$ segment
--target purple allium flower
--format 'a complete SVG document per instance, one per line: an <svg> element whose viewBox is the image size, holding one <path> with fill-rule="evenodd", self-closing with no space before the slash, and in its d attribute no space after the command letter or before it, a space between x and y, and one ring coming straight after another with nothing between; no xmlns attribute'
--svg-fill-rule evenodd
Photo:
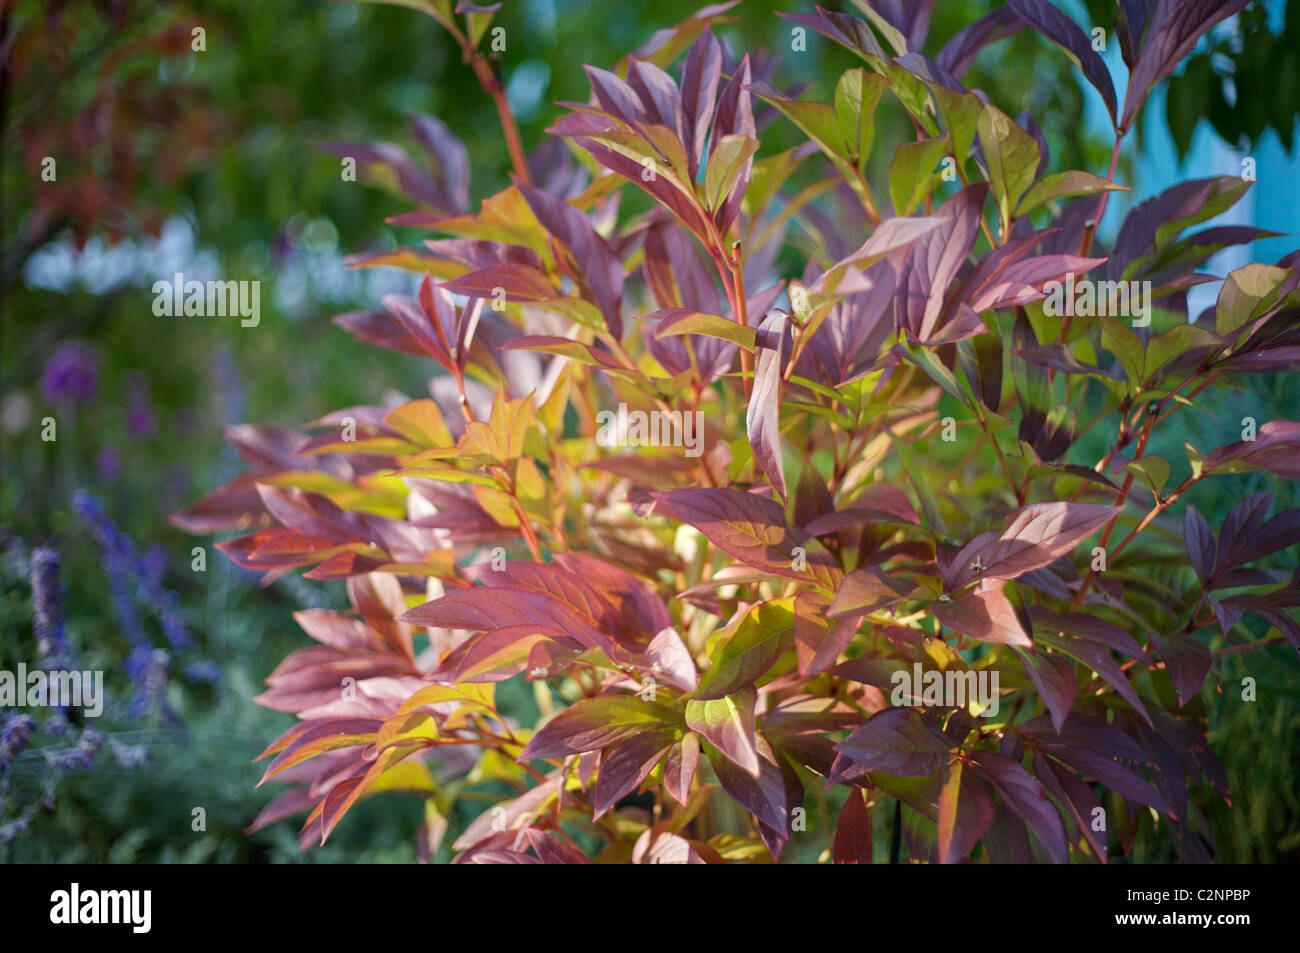
<svg viewBox="0 0 1300 953"><path fill-rule="evenodd" d="M72 342L61 347L46 364L42 376L42 387L46 399L52 403L76 404L89 402L97 395L98 387L97 353L82 342Z"/></svg>
<svg viewBox="0 0 1300 953"><path fill-rule="evenodd" d="M34 610L34 627L40 656L62 655L66 648L59 577L60 557L58 550L50 547L38 547L33 551L31 559L31 580Z"/></svg>
<svg viewBox="0 0 1300 953"><path fill-rule="evenodd" d="M101 482L106 483L115 482L120 472L121 459L117 450L112 447L105 447L98 454L96 460L96 471Z"/></svg>

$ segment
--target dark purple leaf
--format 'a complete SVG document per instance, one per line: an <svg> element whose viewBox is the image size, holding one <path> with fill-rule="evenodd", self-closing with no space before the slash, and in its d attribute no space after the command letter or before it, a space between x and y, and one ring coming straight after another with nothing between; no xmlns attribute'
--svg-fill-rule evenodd
<svg viewBox="0 0 1300 953"><path fill-rule="evenodd" d="M1130 76L1119 126L1120 130L1128 130L1154 84L1173 71L1195 46L1200 37L1216 24L1242 10L1249 0L1161 0L1157 7L1138 61Z"/></svg>
<svg viewBox="0 0 1300 953"><path fill-rule="evenodd" d="M1068 863L1069 854L1064 825L1059 813L1042 784L1031 775L1019 761L996 754L981 751L970 754L971 765L979 776L990 784L1006 806L1026 823L1045 849L1053 863Z"/></svg>
<svg viewBox="0 0 1300 953"><path fill-rule="evenodd" d="M888 708L875 714L846 739L835 746L837 751L868 770L903 777L918 777L931 775L937 770L944 756L956 747L951 741L932 727L915 708Z"/></svg>
<svg viewBox="0 0 1300 953"><path fill-rule="evenodd" d="M1033 28L1060 48L1079 66L1088 80L1101 95L1113 123L1117 122L1117 107L1116 96L1109 72L1100 56L1092 47L1090 39L1078 25L1047 0L1008 0L1008 5Z"/></svg>

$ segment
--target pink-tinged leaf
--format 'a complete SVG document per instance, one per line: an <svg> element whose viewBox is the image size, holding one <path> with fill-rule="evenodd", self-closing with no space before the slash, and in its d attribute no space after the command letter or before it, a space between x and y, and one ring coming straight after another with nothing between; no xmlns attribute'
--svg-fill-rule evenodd
<svg viewBox="0 0 1300 953"><path fill-rule="evenodd" d="M560 791L564 776L564 771L556 771L545 780L516 798L501 803L485 811L468 826L464 832L453 844L453 849L460 851L467 850L491 838L500 846L506 846L513 842L517 835L513 828L527 826L527 819L535 815Z"/></svg>
<svg viewBox="0 0 1300 953"><path fill-rule="evenodd" d="M712 150L727 135L739 135L753 139L757 137L749 88L752 78L749 54L746 54L719 95L710 140ZM712 217L720 235L726 236L737 214L750 178L753 156L745 160L730 192Z"/></svg>
<svg viewBox="0 0 1300 953"><path fill-rule="evenodd" d="M843 573L829 552L811 536L801 530L787 528L784 510L773 500L729 488L706 488L653 493L652 497L664 504L684 522L696 527L712 542L729 555L751 567L832 588ZM807 568L794 568L805 562ZM795 553L796 548L802 548L803 554Z"/></svg>
<svg viewBox="0 0 1300 953"><path fill-rule="evenodd" d="M832 845L832 864L870 864L873 860L873 851L871 823L864 793L851 788L839 816Z"/></svg>
<svg viewBox="0 0 1300 953"><path fill-rule="evenodd" d="M686 725L697 732L743 770L756 778L760 769L754 718L756 695L752 689L717 699L687 701L685 712Z"/></svg>
<svg viewBox="0 0 1300 953"><path fill-rule="evenodd" d="M842 580L832 603L827 611L828 616L833 619L857 616L890 608L902 600L914 587L905 581L888 576L879 567L870 566L851 571Z"/></svg>
<svg viewBox="0 0 1300 953"><path fill-rule="evenodd" d="M1166 667L1182 706L1199 694L1213 661L1213 657L1208 649L1193 638L1179 634L1164 636L1152 633L1151 638Z"/></svg>
<svg viewBox="0 0 1300 953"><path fill-rule="evenodd" d="M987 789L972 774L961 761L957 760L941 769L941 785L938 806L939 811L937 848L939 862L943 864L957 863L968 855L993 822L995 813L992 799Z"/></svg>
<svg viewBox="0 0 1300 953"><path fill-rule="evenodd" d="M816 592L802 592L794 599L795 649L800 674L806 676L817 674L833 666L856 633L861 621L860 616L854 615L832 621L826 615L832 600L824 594Z"/></svg>
<svg viewBox="0 0 1300 953"><path fill-rule="evenodd" d="M801 806L803 799L803 787L793 769L782 755L774 749L762 735L757 738L756 759L759 767L755 772L747 773L725 758L711 758L710 762L724 790L742 806L752 813L759 826L760 833L774 859L778 858L791 832L790 815L794 807Z"/></svg>
<svg viewBox="0 0 1300 953"><path fill-rule="evenodd" d="M690 178L695 181L713 116L722 63L721 48L711 29L707 28L700 33L688 54L681 75L681 95L683 115L682 132L688 158Z"/></svg>
<svg viewBox="0 0 1300 953"><path fill-rule="evenodd" d="M1018 656L1052 716L1053 724L1059 731L1071 709L1077 688L1074 663L1055 655L1049 655L1042 651L1032 654L1017 651Z"/></svg>
<svg viewBox="0 0 1300 953"><path fill-rule="evenodd" d="M806 530L816 536L845 529L882 522L894 522L919 525L920 520L906 495L895 487L884 484L873 484L860 493L848 507L813 519L805 526Z"/></svg>
<svg viewBox="0 0 1300 953"><path fill-rule="evenodd" d="M1012 579L1026 572L1046 566L1073 549L1077 544L1118 515L1122 508L1097 504L1055 502L1031 504L1010 515L1002 533L991 540L987 533L968 544L957 555L944 573L946 591L952 592L977 579Z"/></svg>
<svg viewBox="0 0 1300 953"><path fill-rule="evenodd" d="M903 777L919 777L931 775L937 770L944 756L956 746L935 729L913 708L891 708L877 713L842 742L835 749L867 770Z"/></svg>
<svg viewBox="0 0 1300 953"><path fill-rule="evenodd" d="M445 332L440 336L433 320L416 304L405 298L395 295L388 295L383 298L383 303L388 312L398 319L406 330L419 344L427 355L450 372L454 368L454 362L450 354L449 344Z"/></svg>
<svg viewBox="0 0 1300 953"><path fill-rule="evenodd" d="M561 602L537 592L515 589L477 587L457 590L407 611L402 619L417 625L453 629L484 631L514 626L544 627L566 633L562 645L578 648L600 647L608 653L615 651L610 637L597 630Z"/></svg>
<svg viewBox="0 0 1300 953"><path fill-rule="evenodd" d="M602 755L593 798L593 817L599 818L615 805L618 800L635 791L673 745L673 729L642 731L606 749Z"/></svg>
<svg viewBox="0 0 1300 953"><path fill-rule="evenodd" d="M592 864L591 860L573 846L557 835L530 827L523 830L524 837L542 863L547 864Z"/></svg>
<svg viewBox="0 0 1300 953"><path fill-rule="evenodd" d="M900 272L895 303L895 328L909 332L918 341L927 341L938 329L949 287L954 281L978 234L981 210L988 188L987 183L977 183L961 190L923 221L931 223L932 228L912 246Z"/></svg>
<svg viewBox="0 0 1300 953"><path fill-rule="evenodd" d="M1095 810L1101 808L1101 804L1092 788L1067 769L1052 762L1035 751L1033 758L1034 773L1051 794L1068 809L1081 835L1086 839L1101 862L1105 863L1108 858L1108 842L1105 830L1094 830Z"/></svg>
<svg viewBox="0 0 1300 953"><path fill-rule="evenodd" d="M969 304L975 312L1018 306L1047 296L1043 286L1053 282L1063 282L1069 273L1076 277L1104 263L1104 258L1085 258L1073 255L1054 254L1030 257L1010 264L981 288Z"/></svg>
<svg viewBox="0 0 1300 953"><path fill-rule="evenodd" d="M1013 606L1003 593L1004 580L991 580L961 594L949 602L937 602L932 605L933 614L940 623L961 634L985 641L996 642L1028 648L1034 644L1030 634L1026 632Z"/></svg>
<svg viewBox="0 0 1300 953"><path fill-rule="evenodd" d="M526 623L498 628L474 638L460 658L454 677L455 682L495 682L509 679L531 667L531 657L535 648L542 644L560 645L565 638L563 630L538 624Z"/></svg>
<svg viewBox="0 0 1300 953"><path fill-rule="evenodd" d="M632 857L632 864L663 864L682 865L703 864L707 862L693 842L667 829L667 821L646 829L639 837L633 848Z"/></svg>
<svg viewBox="0 0 1300 953"><path fill-rule="evenodd" d="M674 628L666 627L652 639L644 654L651 671L676 688L684 692L693 692L697 684L697 672L695 663L690 652Z"/></svg>
<svg viewBox="0 0 1300 953"><path fill-rule="evenodd" d="M676 84L670 75L653 63L632 59L628 74L628 83L641 100L652 123L665 127L679 139L684 138L681 126L681 99Z"/></svg>
<svg viewBox="0 0 1300 953"><path fill-rule="evenodd" d="M783 383L782 374L786 357L787 315L779 310L774 310L764 318L759 327L756 343L753 389L746 411L747 432L755 461L783 501L789 500L783 468L779 427L781 395Z"/></svg>
<svg viewBox="0 0 1300 953"><path fill-rule="evenodd" d="M700 751L699 736L689 730L682 738L675 742L669 750L665 760L664 773L664 786L667 793L685 807L688 803L691 785L696 772Z"/></svg>
<svg viewBox="0 0 1300 953"><path fill-rule="evenodd" d="M522 752L519 760L563 757L609 746L646 732L682 726L680 714L667 706L642 700L639 696L604 695L581 700L559 712L534 734Z"/></svg>
<svg viewBox="0 0 1300 953"><path fill-rule="evenodd" d="M1001 755L981 751L970 754L970 763L977 775L991 786L1004 804L1024 821L1042 844L1053 863L1068 863L1069 855L1064 825L1061 816L1049 797L1046 789L1017 761Z"/></svg>

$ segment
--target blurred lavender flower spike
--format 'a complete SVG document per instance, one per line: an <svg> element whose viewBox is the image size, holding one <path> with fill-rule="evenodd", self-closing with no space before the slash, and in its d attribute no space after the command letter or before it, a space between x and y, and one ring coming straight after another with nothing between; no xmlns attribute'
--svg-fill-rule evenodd
<svg viewBox="0 0 1300 953"><path fill-rule="evenodd" d="M66 772L91 768L106 739L104 734L94 729L85 728L75 746L69 749L46 752L46 759L53 770L60 772Z"/></svg>
<svg viewBox="0 0 1300 953"><path fill-rule="evenodd" d="M42 657L62 657L66 649L59 575L61 559L58 550L51 547L38 547L33 551L31 559L31 582L33 597L35 633L39 652Z"/></svg>
<svg viewBox="0 0 1300 953"><path fill-rule="evenodd" d="M96 498L82 489L74 492L74 504L105 553L105 566L120 619L129 638L137 645L147 641L140 625L132 590L136 592L158 620L169 643L179 651L191 646L192 639L187 625L180 612L180 595L163 587L161 580L166 551L158 547L152 550L142 559L137 557L133 543L109 518Z"/></svg>
<svg viewBox="0 0 1300 953"><path fill-rule="evenodd" d="M97 353L82 342L72 342L61 347L47 362L42 375L42 386L45 397L50 403L74 404L89 403L98 393L98 362Z"/></svg>
<svg viewBox="0 0 1300 953"><path fill-rule="evenodd" d="M206 659L190 663L184 667L185 677L192 682L205 682L215 685L219 684L222 679L221 667L214 661Z"/></svg>
<svg viewBox="0 0 1300 953"><path fill-rule="evenodd" d="M0 773L4 772L8 766L28 745L30 736L35 726L35 720L28 714L11 714L5 718L0 729Z"/></svg>

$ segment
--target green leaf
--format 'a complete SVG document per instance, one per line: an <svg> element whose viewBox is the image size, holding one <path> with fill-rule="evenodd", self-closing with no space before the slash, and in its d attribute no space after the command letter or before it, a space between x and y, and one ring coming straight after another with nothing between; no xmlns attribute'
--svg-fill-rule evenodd
<svg viewBox="0 0 1300 953"><path fill-rule="evenodd" d="M725 629L711 652L711 665L701 678L694 697L702 700L715 699L731 694L749 685L769 670L785 650L793 644L794 634L793 597L759 603L753 606Z"/></svg>
<svg viewBox="0 0 1300 953"><path fill-rule="evenodd" d="M1256 319L1268 310L1278 297L1278 289L1289 274L1286 269L1259 263L1252 263L1231 272L1226 276L1217 301L1215 319L1215 329L1218 334L1226 336Z"/></svg>
<svg viewBox="0 0 1300 953"><path fill-rule="evenodd" d="M962 94L936 83L930 89L939 108L952 148L952 152L959 166L963 166L972 148L984 103L973 93Z"/></svg>
<svg viewBox="0 0 1300 953"><path fill-rule="evenodd" d="M856 160L858 171L863 173L874 139L874 113L879 101L889 84L886 78L859 67L847 71L841 76L835 91L835 112L848 152Z"/></svg>
<svg viewBox="0 0 1300 953"><path fill-rule="evenodd" d="M1033 183L1040 155L1036 140L995 107L986 103L978 123L978 134L988 165L991 186L998 204L1004 239L1009 233L1012 211Z"/></svg>
<svg viewBox="0 0 1300 953"><path fill-rule="evenodd" d="M1144 350L1141 338L1129 328L1114 319L1102 316L1101 321L1102 335L1101 333L1102 346L1113 354L1119 361L1131 383L1136 386L1143 380Z"/></svg>
<svg viewBox="0 0 1300 953"><path fill-rule="evenodd" d="M710 211L714 211L727 197L743 170L745 162L753 156L759 145L758 140L748 136L736 134L723 136L711 150L708 160L705 185L705 202Z"/></svg>
<svg viewBox="0 0 1300 953"><path fill-rule="evenodd" d="M679 317L675 317L663 326L656 336L663 337L697 334L721 339L733 342L747 350L753 351L756 345L756 334L755 329L738 323L724 316L710 313L696 312L685 312Z"/></svg>
<svg viewBox="0 0 1300 953"><path fill-rule="evenodd" d="M1203 348L1217 348L1220 344L1220 340L1216 335L1201 327L1184 323L1174 327L1151 339L1147 344L1144 362L1144 380L1152 377L1169 363L1188 351Z"/></svg>
<svg viewBox="0 0 1300 953"><path fill-rule="evenodd" d="M891 198L897 215L903 216L910 215L938 185L939 179L936 167L941 157L947 152L949 145L947 138L926 139L901 145L896 151L890 169L889 177Z"/></svg>
<svg viewBox="0 0 1300 953"><path fill-rule="evenodd" d="M755 692L743 691L717 699L703 700L689 699L686 704L685 719L687 726L697 732L733 762L753 777L759 777L760 768L754 719Z"/></svg>
<svg viewBox="0 0 1300 953"><path fill-rule="evenodd" d="M1155 454L1148 454L1136 460L1129 462L1123 469L1136 475L1152 488L1157 497L1169 477L1170 467L1167 461Z"/></svg>
<svg viewBox="0 0 1300 953"><path fill-rule="evenodd" d="M1017 217L1022 216L1046 202L1083 195L1094 194L1107 191L1128 190L1128 187L1114 183L1109 180L1085 171L1070 170L1046 176L1034 184L1021 198L1016 211Z"/></svg>

